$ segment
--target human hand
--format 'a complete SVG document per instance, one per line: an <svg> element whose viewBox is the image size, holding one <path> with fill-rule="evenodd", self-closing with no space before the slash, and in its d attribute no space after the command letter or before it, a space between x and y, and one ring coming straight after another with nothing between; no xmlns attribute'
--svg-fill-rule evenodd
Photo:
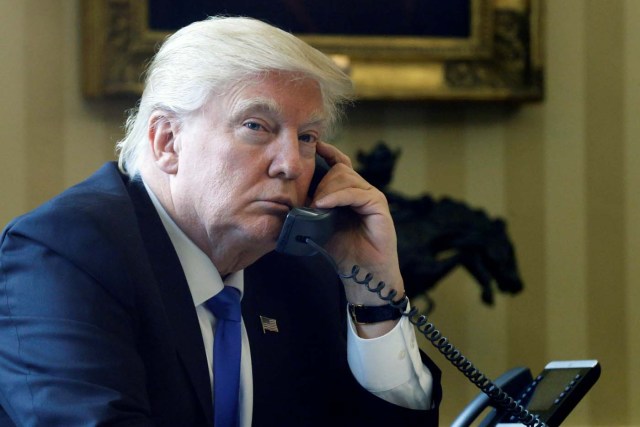
<svg viewBox="0 0 640 427"><path fill-rule="evenodd" d="M321 141L317 146L317 153L326 160L331 168L319 184L312 200L312 207L323 208L348 207L354 214L354 220L347 224L340 224L337 231L326 245L326 249L336 262L341 273L349 273L354 265L358 265L361 270L359 277L369 273L374 275L370 287L376 287L380 281L384 281L386 285L382 291L382 295L387 295L394 288L398 295L395 300L400 299L404 294L404 288L399 266L397 250L397 239L395 229L386 198L382 192L367 182L354 170L350 158L335 147ZM387 303L361 285L347 279L344 281L347 298L351 304L361 304L373 306Z"/></svg>

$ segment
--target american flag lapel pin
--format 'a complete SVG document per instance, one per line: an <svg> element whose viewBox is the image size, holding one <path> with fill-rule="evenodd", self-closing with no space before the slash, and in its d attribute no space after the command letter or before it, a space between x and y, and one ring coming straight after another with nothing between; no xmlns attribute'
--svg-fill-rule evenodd
<svg viewBox="0 0 640 427"><path fill-rule="evenodd" d="M274 319L260 315L260 320L262 325L263 333L264 334L268 333L267 332L267 331L277 333L279 332L276 319Z"/></svg>

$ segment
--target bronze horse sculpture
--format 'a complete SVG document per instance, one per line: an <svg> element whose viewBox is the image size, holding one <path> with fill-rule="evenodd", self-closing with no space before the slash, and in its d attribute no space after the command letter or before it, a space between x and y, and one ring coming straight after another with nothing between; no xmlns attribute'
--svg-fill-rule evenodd
<svg viewBox="0 0 640 427"><path fill-rule="evenodd" d="M429 300L428 293L443 278L458 266L463 266L478 283L481 289L481 300L490 306L494 301L494 283L499 291L511 294L519 293L524 287L518 271L515 250L508 235L505 221L499 218L490 218L483 210L470 207L463 202L447 198L437 200L426 194L416 198L409 198L387 188L392 178L396 160L400 154L399 150L393 151L381 141L370 153L360 151L356 157L361 167L357 170L365 179L384 193L389 202L398 237L398 248L401 272L405 281L405 289L410 298L423 295Z"/></svg>

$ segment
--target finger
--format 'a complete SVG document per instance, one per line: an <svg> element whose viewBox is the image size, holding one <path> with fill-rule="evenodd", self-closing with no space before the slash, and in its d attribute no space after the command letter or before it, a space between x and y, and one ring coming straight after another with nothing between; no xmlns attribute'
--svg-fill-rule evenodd
<svg viewBox="0 0 640 427"><path fill-rule="evenodd" d="M316 151L318 155L325 159L330 166L332 166L339 163L344 164L353 169L353 166L350 158L336 147L323 141L319 141L316 147Z"/></svg>
<svg viewBox="0 0 640 427"><path fill-rule="evenodd" d="M323 196L314 201L314 205L319 208L332 208L340 206L349 207L360 215L365 215L382 214L388 212L385 208L384 197L374 188L361 188L352 187L339 190Z"/></svg>
<svg viewBox="0 0 640 427"><path fill-rule="evenodd" d="M349 188L357 188L366 189L372 186L364 180L360 175L347 165L340 163L333 165L326 175L318 185L313 198L317 200L333 192Z"/></svg>

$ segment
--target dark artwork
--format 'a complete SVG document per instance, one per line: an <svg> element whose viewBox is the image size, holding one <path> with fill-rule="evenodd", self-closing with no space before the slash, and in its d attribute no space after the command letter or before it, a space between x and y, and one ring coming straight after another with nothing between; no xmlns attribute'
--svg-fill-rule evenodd
<svg viewBox="0 0 640 427"><path fill-rule="evenodd" d="M357 159L361 166L358 171L365 179L384 193L389 202L398 237L398 248L401 272L405 281L405 290L410 298L421 295L428 297L428 291L457 266L462 266L473 276L480 286L482 302L491 305L494 301L494 283L501 292L516 294L522 290L523 284L519 275L514 248L508 236L505 222L500 219L492 219L481 210L470 207L464 203L447 198L436 200L427 195L417 198L408 198L387 188L392 178L395 162L400 154L399 150L392 152L382 141L369 153L359 152Z"/></svg>
<svg viewBox="0 0 640 427"><path fill-rule="evenodd" d="M304 34L383 36L420 36L466 38L470 36L471 8L471 0L275 0L197 0L177 2L173 0L149 0L149 27L154 30L173 31L195 21L204 19L208 16L221 14L248 16L262 20L293 33Z"/></svg>

